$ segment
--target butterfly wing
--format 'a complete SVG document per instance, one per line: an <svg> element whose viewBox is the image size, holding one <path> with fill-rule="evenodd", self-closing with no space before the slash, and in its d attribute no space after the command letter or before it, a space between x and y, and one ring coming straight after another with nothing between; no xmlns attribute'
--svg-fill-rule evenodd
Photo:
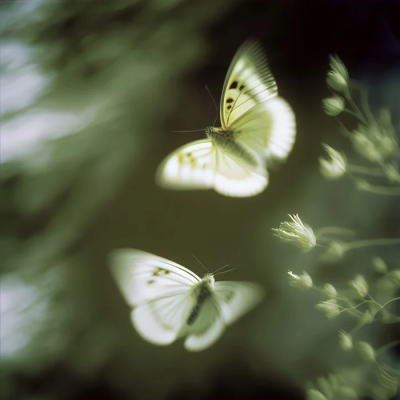
<svg viewBox="0 0 400 400"><path fill-rule="evenodd" d="M187 337L184 344L185 348L190 351L200 351L209 347L217 341L225 329L225 324L221 309L217 301L215 300L212 294L205 302L201 309L198 317L194 324L187 330Z"/></svg>
<svg viewBox="0 0 400 400"><path fill-rule="evenodd" d="M296 132L294 113L288 103L277 95L278 91L276 82L269 68L267 60L260 44L250 40L242 45L231 64L225 82L221 100L221 122L224 129L235 131L235 138L240 145L251 149L264 158L271 159L283 160L287 157L293 146Z"/></svg>
<svg viewBox="0 0 400 400"><path fill-rule="evenodd" d="M226 325L233 323L259 303L263 297L264 291L260 285L249 282L221 281L223 282L216 282L214 288L214 297L220 308Z"/></svg>
<svg viewBox="0 0 400 400"><path fill-rule="evenodd" d="M237 52L231 64L226 77L222 93L220 109L221 124L224 129L228 129L235 121L256 105L265 101L277 95L277 86L274 78L268 66L267 60L260 45L254 41L248 41L243 44Z"/></svg>
<svg viewBox="0 0 400 400"><path fill-rule="evenodd" d="M113 252L110 257L111 261L110 270L128 304L135 307L131 315L132 322L140 335L151 343L163 345L169 344L182 335L186 327L186 319L196 303L192 291L193 285L201 281L197 275L176 263L140 250L130 249L121 249Z"/></svg>
<svg viewBox="0 0 400 400"><path fill-rule="evenodd" d="M295 116L289 104L283 99L279 97L274 97L267 101L256 105L238 119L234 121L230 128L235 132L235 138L238 144L245 148L249 148L267 160L273 160L282 161L286 159L290 152L295 142L296 130Z"/></svg>
<svg viewBox="0 0 400 400"><path fill-rule="evenodd" d="M221 194L234 197L248 197L256 195L264 190L268 183L268 177L266 169L260 165L256 167L250 165L239 157L222 149L217 148L216 167L216 173L214 185L215 190Z"/></svg>
<svg viewBox="0 0 400 400"><path fill-rule="evenodd" d="M203 350L216 342L225 330L226 326L234 322L258 304L262 299L264 292L260 285L248 282L233 282L228 281L224 282L218 282L214 284L214 289L212 295L206 301L199 314L199 316L194 325L188 329L187 337L185 341L185 349L192 351L198 351Z"/></svg>
<svg viewBox="0 0 400 400"><path fill-rule="evenodd" d="M182 190L189 189L208 189L213 187L215 178L216 160L216 150L214 145L211 140L206 139L193 142L179 148L168 156L159 166L156 176L156 181L158 185L165 188Z"/></svg>
<svg viewBox="0 0 400 400"><path fill-rule="evenodd" d="M181 147L168 156L161 164L156 175L156 181L158 185L165 188L182 190L189 189L208 189L213 188L218 192L226 196L245 197L254 195L262 191L267 186L267 176L265 168L255 167L247 163L227 150L217 145L211 140L200 140Z"/></svg>

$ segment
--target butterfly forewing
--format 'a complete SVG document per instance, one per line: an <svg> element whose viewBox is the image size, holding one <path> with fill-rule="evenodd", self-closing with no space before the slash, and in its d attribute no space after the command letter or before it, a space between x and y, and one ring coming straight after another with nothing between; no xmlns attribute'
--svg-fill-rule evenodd
<svg viewBox="0 0 400 400"><path fill-rule="evenodd" d="M126 300L130 305L135 306L147 301L154 300L163 297L190 291L191 287L202 280L191 271L178 264L168 260L143 251L132 249L122 249L114 251L111 255L111 271Z"/></svg>
<svg viewBox="0 0 400 400"><path fill-rule="evenodd" d="M231 64L226 77L222 93L220 110L221 124L224 129L229 129L235 120L239 118L257 104L261 103L277 95L277 86L274 78L268 66L267 60L260 45L256 42L252 41L248 41L243 44L236 54Z"/></svg>
<svg viewBox="0 0 400 400"><path fill-rule="evenodd" d="M231 324L258 304L261 300L264 294L264 292L260 285L253 283L247 282L223 281L221 282L216 282L214 290L215 298L218 303L224 318L225 324Z"/></svg>

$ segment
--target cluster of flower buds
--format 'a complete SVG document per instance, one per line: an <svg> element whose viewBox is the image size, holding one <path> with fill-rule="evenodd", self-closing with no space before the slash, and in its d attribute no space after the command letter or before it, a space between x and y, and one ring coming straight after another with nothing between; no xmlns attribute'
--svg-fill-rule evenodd
<svg viewBox="0 0 400 400"><path fill-rule="evenodd" d="M358 119L358 127L351 132L347 130L347 135L351 141L355 152L368 162L374 164L374 167L367 167L359 165L348 165L343 154L324 144L323 145L328 154L329 159L319 158L320 170L325 179L336 179L343 176L346 171L355 181L357 189L381 194L400 195L400 187L376 187L365 179L361 179L351 174L365 174L375 178L384 178L392 185L400 184L400 148L392 121L390 111L386 109L382 109L377 117L373 114L369 108L365 90L358 84L362 106L359 108L351 96L351 84L348 71L338 56L330 56L330 69L327 75L327 86L334 92L331 97L323 99L323 109L328 116L337 116L344 112L351 114Z"/></svg>

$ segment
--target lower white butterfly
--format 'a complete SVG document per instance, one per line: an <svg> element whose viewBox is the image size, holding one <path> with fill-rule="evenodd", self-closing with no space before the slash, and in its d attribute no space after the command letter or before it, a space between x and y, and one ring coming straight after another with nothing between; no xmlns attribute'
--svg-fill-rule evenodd
<svg viewBox="0 0 400 400"><path fill-rule="evenodd" d="M119 249L111 253L110 258L111 263L110 268L115 279L128 304L134 307L131 314L132 323L140 335L149 342L158 345L167 345L179 338L185 337L184 345L187 350L194 351L200 351L212 345L221 336L227 325L232 323L260 302L264 292L260 285L248 282L215 282L213 274L207 273L202 279L189 270L176 263L149 253L134 249Z"/></svg>
<svg viewBox="0 0 400 400"><path fill-rule="evenodd" d="M296 131L294 114L288 103L277 95L278 91L277 86L261 47L257 42L249 41L241 46L231 64L226 77L222 94L220 108L221 128L213 127L206 128L207 139L196 141L183 146L166 157L159 167L156 176L156 181L159 186L169 189L214 189L222 195L237 197L249 197L262 192L268 184L268 172L265 164L270 160L285 160L294 145Z"/></svg>

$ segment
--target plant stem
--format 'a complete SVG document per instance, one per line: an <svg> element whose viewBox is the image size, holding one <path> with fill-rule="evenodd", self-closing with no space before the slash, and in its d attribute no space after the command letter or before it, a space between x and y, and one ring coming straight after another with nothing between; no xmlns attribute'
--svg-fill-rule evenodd
<svg viewBox="0 0 400 400"><path fill-rule="evenodd" d="M364 167L362 166L348 164L347 167L348 171L356 173L364 174L374 176L382 177L386 176L384 172L384 171L381 170L377 168Z"/></svg>
<svg viewBox="0 0 400 400"><path fill-rule="evenodd" d="M355 242L345 243L341 244L348 250L362 247L380 245L387 245L400 244L400 238L389 239L383 238L379 238L381 239L373 239L357 241Z"/></svg>

